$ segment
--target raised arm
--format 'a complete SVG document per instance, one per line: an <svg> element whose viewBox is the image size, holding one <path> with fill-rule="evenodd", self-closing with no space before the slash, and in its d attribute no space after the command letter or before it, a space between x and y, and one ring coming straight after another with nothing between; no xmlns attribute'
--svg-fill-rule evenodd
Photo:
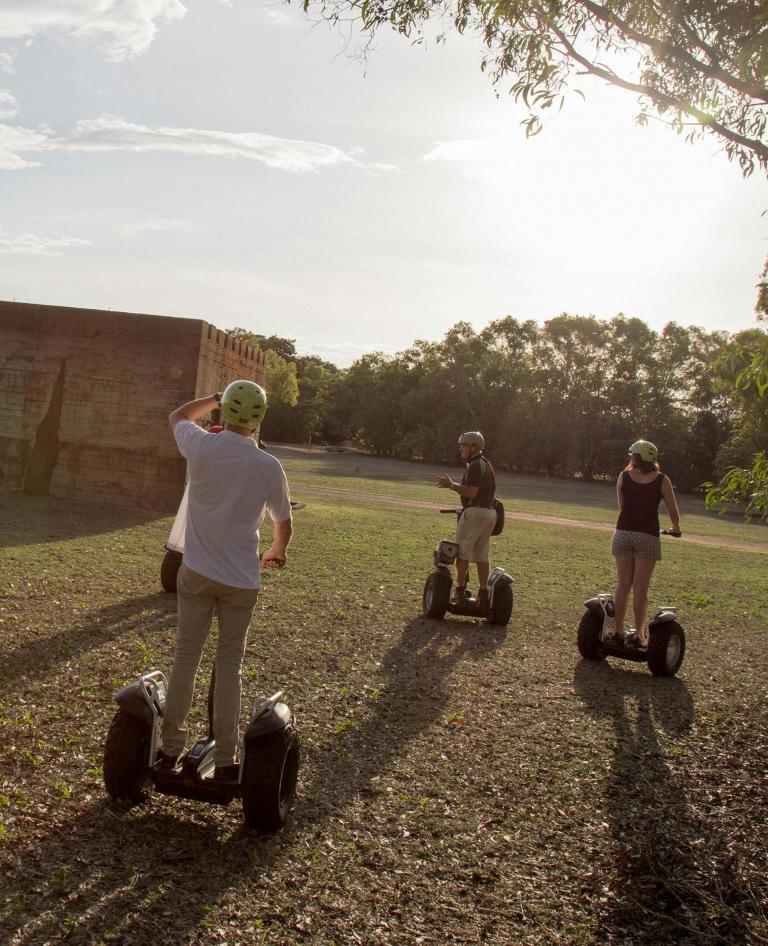
<svg viewBox="0 0 768 946"><path fill-rule="evenodd" d="M220 395L214 394L185 403L170 413L168 418L171 429L182 420L196 421L203 417L219 406Z"/></svg>

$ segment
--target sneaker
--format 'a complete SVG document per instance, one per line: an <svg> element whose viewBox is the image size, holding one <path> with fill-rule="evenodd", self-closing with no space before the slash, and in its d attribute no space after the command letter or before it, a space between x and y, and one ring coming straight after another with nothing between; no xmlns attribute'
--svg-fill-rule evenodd
<svg viewBox="0 0 768 946"><path fill-rule="evenodd" d="M633 627L625 635L623 642L626 646L637 647L641 646L641 641L638 633Z"/></svg>
<svg viewBox="0 0 768 946"><path fill-rule="evenodd" d="M455 605L463 603L466 597L466 586L460 586L458 585L453 588L450 599L450 604Z"/></svg>
<svg viewBox="0 0 768 946"><path fill-rule="evenodd" d="M490 602L489 593L487 588L482 588L478 590L477 601L477 605L483 607L488 607Z"/></svg>
<svg viewBox="0 0 768 946"><path fill-rule="evenodd" d="M227 766L216 766L211 780L220 783L237 783L239 778L239 764L235 763Z"/></svg>
<svg viewBox="0 0 768 946"><path fill-rule="evenodd" d="M160 752L159 757L155 764L156 769L167 772L175 772L178 768L178 756L174 757L161 752Z"/></svg>

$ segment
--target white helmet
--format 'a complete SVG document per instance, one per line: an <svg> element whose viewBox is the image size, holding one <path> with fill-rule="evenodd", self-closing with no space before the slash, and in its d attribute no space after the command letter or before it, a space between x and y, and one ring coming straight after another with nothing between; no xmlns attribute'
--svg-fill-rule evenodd
<svg viewBox="0 0 768 946"><path fill-rule="evenodd" d="M476 445L481 451L484 447L484 436L478 431L468 431L460 435L458 442L459 446L464 445Z"/></svg>

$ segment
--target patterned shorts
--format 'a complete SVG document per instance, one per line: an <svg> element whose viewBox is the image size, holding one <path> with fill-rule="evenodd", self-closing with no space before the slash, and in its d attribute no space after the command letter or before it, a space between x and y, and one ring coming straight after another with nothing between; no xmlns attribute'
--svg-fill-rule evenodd
<svg viewBox="0 0 768 946"><path fill-rule="evenodd" d="M613 537L611 551L613 556L624 556L653 561L660 561L662 557L660 537L634 531L615 530Z"/></svg>

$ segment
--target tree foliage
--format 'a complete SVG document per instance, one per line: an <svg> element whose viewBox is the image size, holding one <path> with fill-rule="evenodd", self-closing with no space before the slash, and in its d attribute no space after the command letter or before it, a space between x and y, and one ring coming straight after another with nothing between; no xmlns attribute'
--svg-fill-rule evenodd
<svg viewBox="0 0 768 946"><path fill-rule="evenodd" d="M734 505L743 508L745 518L750 519L755 516L768 521L768 457L763 450L755 455L752 467L748 469L732 467L727 470L718 484L708 483L704 484L706 491L705 501L708 508L724 513Z"/></svg>
<svg viewBox="0 0 768 946"><path fill-rule="evenodd" d="M768 142L766 138L768 51L768 17L765 3L754 0L552 0L303 0L304 9L319 8L334 22L355 18L370 35L387 25L415 41L422 40L428 23L435 20L442 31L447 21L458 33L479 33L485 48L482 65L497 86L509 84L510 93L530 110L524 124L529 135L538 133L545 110L561 104L568 92L575 88L579 76L587 73L639 96L641 124L654 117L692 138L707 132L718 137L729 157L737 160L746 175L757 166L768 169Z"/></svg>
<svg viewBox="0 0 768 946"><path fill-rule="evenodd" d="M640 320L621 316L608 321L562 314L540 326L506 317L477 332L466 322L457 323L439 342L420 341L396 356L367 354L336 378L333 401L338 430L374 454L437 461L454 460L457 433L464 429L481 429L486 436L491 457L503 468L588 479L614 476L625 462L627 445L642 435L658 442L679 487L694 488L717 473L719 452L737 430L757 429L751 398L735 398L724 358L731 341L726 333L683 327L671 322L658 334Z"/></svg>

